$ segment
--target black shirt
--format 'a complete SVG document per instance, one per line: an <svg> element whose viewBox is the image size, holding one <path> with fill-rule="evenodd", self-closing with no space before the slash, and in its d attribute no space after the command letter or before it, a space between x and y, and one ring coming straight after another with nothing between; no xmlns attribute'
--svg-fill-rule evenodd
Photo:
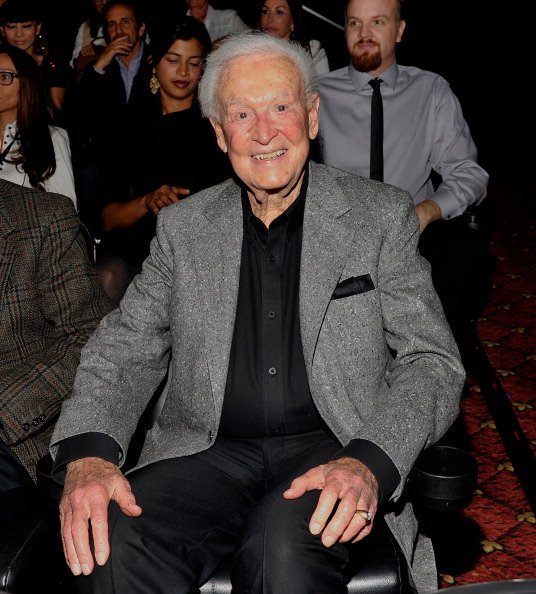
<svg viewBox="0 0 536 594"><path fill-rule="evenodd" d="M299 323L299 291L302 233L307 181L305 177L299 196L286 211L272 221L269 228L253 214L246 190L242 189L242 199L244 232L242 249L238 301L223 408L218 435L229 438L245 438L304 433L324 426L312 399L305 368Z"/></svg>

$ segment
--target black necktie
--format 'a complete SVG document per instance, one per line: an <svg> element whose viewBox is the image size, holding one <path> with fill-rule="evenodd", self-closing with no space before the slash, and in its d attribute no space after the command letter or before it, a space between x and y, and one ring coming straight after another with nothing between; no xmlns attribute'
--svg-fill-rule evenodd
<svg viewBox="0 0 536 594"><path fill-rule="evenodd" d="M383 81L379 78L374 78L367 83L373 88L371 103L371 134L370 157L370 178L383 182L383 107L382 98L380 90L380 86Z"/></svg>

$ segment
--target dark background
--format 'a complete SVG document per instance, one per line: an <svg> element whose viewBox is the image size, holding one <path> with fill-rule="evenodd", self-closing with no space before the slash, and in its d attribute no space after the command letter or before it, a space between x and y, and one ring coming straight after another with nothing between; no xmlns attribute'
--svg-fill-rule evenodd
<svg viewBox="0 0 536 594"><path fill-rule="evenodd" d="M433 71L445 77L458 97L479 151L479 161L490 173L491 179L509 179L528 174L534 153L532 144L534 136L534 102L528 89L531 77L522 43L529 38L530 20L527 13L516 9L516 13L508 14L508 6L503 4L500 15L492 9L490 3L479 0L407 0L406 13L407 25L403 40L398 49L398 61L402 64L416 66ZM78 26L85 19L87 3L82 0L51 0L47 3L49 44L58 51L71 51ZM343 32L306 13L306 23L309 37L319 39L328 54L331 70L345 66L348 62ZM214 8L235 8L249 26L255 26L257 0L210 0ZM304 5L343 25L344 0L305 0ZM152 15L166 14L170 9L184 6L182 0L144 0L145 10L150 9Z"/></svg>

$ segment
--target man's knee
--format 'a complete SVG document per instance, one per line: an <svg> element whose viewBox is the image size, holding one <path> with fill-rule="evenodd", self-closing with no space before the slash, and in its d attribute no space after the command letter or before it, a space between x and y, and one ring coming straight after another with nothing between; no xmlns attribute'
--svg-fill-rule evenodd
<svg viewBox="0 0 536 594"><path fill-rule="evenodd" d="M346 545L337 544L329 548L323 545L319 536L313 536L309 530L309 521L318 500L319 493L315 491L306 494L297 500L285 500L282 495L272 502L269 508L253 515L253 521L249 523L242 543L236 556L232 572L233 585L237 592L249 590L253 592L265 590L276 592L308 592L312 586L317 588L322 584L330 584L330 592L337 592L349 581L346 573L349 557Z"/></svg>

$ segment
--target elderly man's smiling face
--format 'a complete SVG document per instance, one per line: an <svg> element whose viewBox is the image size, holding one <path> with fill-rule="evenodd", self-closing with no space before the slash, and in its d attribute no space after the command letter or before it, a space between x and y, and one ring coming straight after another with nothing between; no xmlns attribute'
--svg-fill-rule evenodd
<svg viewBox="0 0 536 594"><path fill-rule="evenodd" d="M309 143L316 135L318 128L318 96L309 107L306 101L302 78L293 62L287 58L262 56L237 59L223 76L225 82L221 85L219 96L223 111L221 124L212 120L220 148L228 153L233 169L254 195L261 200L267 195L287 196L298 193L304 168L309 152Z"/></svg>

